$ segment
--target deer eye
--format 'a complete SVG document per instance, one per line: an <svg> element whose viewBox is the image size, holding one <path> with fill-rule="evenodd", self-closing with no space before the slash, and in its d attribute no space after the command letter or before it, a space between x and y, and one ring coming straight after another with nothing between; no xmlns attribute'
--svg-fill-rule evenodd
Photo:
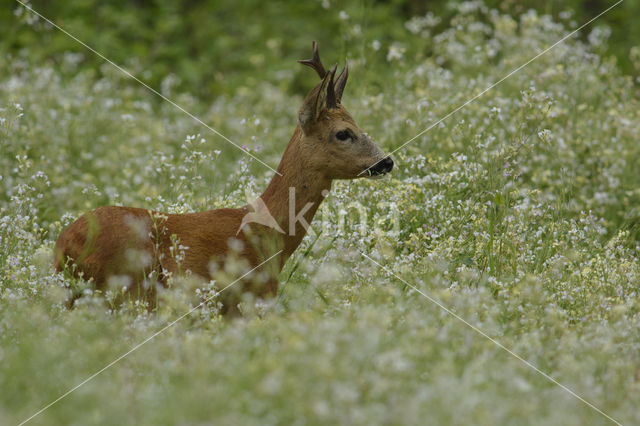
<svg viewBox="0 0 640 426"><path fill-rule="evenodd" d="M344 141L352 138L351 133L347 130L344 130L337 132L336 135L335 135L338 140Z"/></svg>

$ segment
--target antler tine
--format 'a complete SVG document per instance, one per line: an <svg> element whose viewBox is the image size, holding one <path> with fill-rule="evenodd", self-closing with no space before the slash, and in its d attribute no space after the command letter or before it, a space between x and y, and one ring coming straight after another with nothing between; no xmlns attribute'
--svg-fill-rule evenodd
<svg viewBox="0 0 640 426"><path fill-rule="evenodd" d="M306 60L299 60L298 62L302 64L310 67L314 69L322 80L326 76L326 71L321 61L319 55L317 42L313 41L312 43L313 51L313 55L312 59Z"/></svg>

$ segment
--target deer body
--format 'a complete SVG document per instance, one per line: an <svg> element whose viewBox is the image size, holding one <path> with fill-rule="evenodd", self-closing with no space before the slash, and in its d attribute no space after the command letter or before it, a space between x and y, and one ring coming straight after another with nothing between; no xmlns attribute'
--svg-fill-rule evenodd
<svg viewBox="0 0 640 426"><path fill-rule="evenodd" d="M74 273L87 279L93 278L100 289L111 275L125 275L131 277L133 282L142 280L150 273L154 271L160 276L178 272L178 263L175 255L171 251L175 241L186 248L180 266L182 270L191 272L204 278L211 278L209 263L215 256L228 251L228 240L236 235L228 231L239 225L243 214L242 209L221 209L189 214L159 214L142 209L127 207L107 206L96 209L79 218L60 235L55 248L64 257L56 259L56 267L61 270L65 259L72 259L75 265ZM243 255L255 264L255 254L247 250ZM245 239L244 235L238 235L238 239Z"/></svg>
<svg viewBox="0 0 640 426"><path fill-rule="evenodd" d="M363 175L382 175L392 170L393 162L359 128L340 102L348 74L346 66L334 84L335 70L324 71L314 42L314 56L312 60L300 62L315 68L322 80L306 97L298 116L299 122L281 160L277 173L259 199L260 205L275 221L273 226L257 221L247 221L248 215L255 214L256 207L251 205L235 209L220 209L188 214L164 214L137 208L108 206L98 208L84 215L63 231L56 243L56 268L60 270L71 264L74 274L94 281L100 290L112 275L127 276L132 283L142 283L154 270L162 283L168 274L186 272L210 280L216 269L223 265L231 253L245 262L249 268L255 268L265 260L277 254L269 263L273 265L260 284L249 289L258 297L275 295L277 288L277 274L302 240L321 202L328 195L333 179L354 179ZM181 260L175 252L177 244L182 247Z"/></svg>

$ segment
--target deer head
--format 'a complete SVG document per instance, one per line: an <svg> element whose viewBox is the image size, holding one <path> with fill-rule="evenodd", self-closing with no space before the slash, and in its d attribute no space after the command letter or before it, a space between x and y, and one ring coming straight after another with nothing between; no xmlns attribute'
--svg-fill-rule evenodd
<svg viewBox="0 0 640 426"><path fill-rule="evenodd" d="M327 72L320 59L316 42L313 42L313 59L298 61L312 68L317 72L321 80L307 95L299 112L299 121L303 134L300 153L304 158L299 159L315 168L316 172L329 179L354 179L360 177L379 177L391 171L393 167L393 160L383 152L359 126L341 103L343 93L348 77L348 63L336 79L337 65Z"/></svg>

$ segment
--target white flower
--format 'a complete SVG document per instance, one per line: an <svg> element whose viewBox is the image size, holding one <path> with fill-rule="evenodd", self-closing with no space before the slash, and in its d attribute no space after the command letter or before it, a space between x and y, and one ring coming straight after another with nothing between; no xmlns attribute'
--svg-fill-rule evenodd
<svg viewBox="0 0 640 426"><path fill-rule="evenodd" d="M395 43L390 46L386 57L387 61L392 62L390 61L402 59L404 55L406 48L398 43Z"/></svg>

